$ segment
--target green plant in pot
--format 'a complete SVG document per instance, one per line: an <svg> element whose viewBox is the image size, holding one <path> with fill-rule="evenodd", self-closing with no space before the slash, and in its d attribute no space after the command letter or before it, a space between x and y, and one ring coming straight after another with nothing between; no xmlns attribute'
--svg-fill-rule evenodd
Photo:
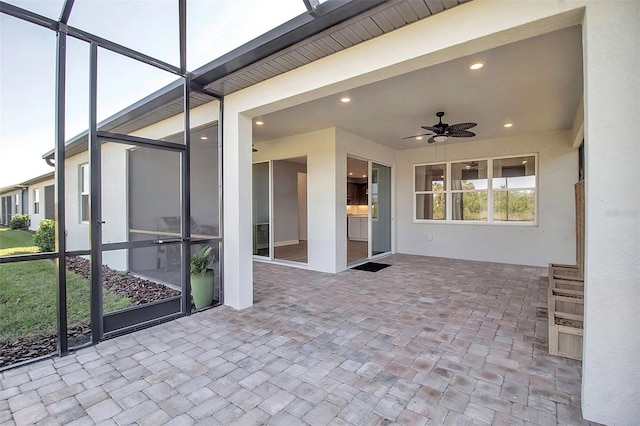
<svg viewBox="0 0 640 426"><path fill-rule="evenodd" d="M211 305L213 300L214 282L214 274L213 270L209 270L208 267L212 260L212 246L205 246L198 253L191 255L191 291L196 309L201 309Z"/></svg>

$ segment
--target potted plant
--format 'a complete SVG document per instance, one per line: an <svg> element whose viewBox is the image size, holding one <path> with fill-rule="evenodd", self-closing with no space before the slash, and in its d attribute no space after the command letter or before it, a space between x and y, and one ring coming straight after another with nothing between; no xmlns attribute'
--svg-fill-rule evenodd
<svg viewBox="0 0 640 426"><path fill-rule="evenodd" d="M212 246L205 246L198 253L191 255L191 291L196 309L200 309L212 305L214 285L214 274L213 270L206 269L212 260Z"/></svg>

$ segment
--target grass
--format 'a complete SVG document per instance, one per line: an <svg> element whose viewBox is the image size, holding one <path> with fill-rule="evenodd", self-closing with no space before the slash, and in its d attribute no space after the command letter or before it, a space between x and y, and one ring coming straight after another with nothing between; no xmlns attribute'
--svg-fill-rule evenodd
<svg viewBox="0 0 640 426"><path fill-rule="evenodd" d="M35 253L38 252L38 248L34 243L33 235L28 232L15 230L6 227L0 226L0 256L5 256L17 254Z"/></svg>
<svg viewBox="0 0 640 426"><path fill-rule="evenodd" d="M54 263L50 260L37 260L4 264L0 265L0 341L12 341L20 338L47 335L57 333L57 283ZM90 315L90 281L79 275L67 270L67 293L68 327L89 323ZM10 255L37 252L37 247L33 247L33 236L27 232L0 227L0 255L5 256ZM131 303L128 298L116 295L103 288L104 311L109 312L128 307Z"/></svg>

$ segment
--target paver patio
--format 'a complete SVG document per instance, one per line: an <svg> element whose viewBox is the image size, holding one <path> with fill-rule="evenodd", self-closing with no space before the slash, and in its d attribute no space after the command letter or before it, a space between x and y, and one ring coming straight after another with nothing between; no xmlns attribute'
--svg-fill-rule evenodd
<svg viewBox="0 0 640 426"><path fill-rule="evenodd" d="M0 373L0 424L66 424L72 425L115 424L307 425L542 424L586 424L580 413L581 363L547 354L546 268L540 268L403 255L395 255L381 260L393 265L376 273L350 270L334 275L255 262L255 306L243 311L221 307L107 341L64 358L57 358Z"/></svg>

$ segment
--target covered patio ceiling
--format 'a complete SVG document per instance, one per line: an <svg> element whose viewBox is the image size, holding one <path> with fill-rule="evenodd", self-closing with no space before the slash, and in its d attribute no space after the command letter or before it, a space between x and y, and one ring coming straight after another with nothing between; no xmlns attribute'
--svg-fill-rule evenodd
<svg viewBox="0 0 640 426"><path fill-rule="evenodd" d="M438 122L436 112L445 111L443 122L451 124L462 122L474 122L479 124L471 130L478 135L473 138L450 138L446 143L457 143L567 129L572 128L576 114L580 107L583 87L581 27L574 26L453 60L391 78L258 117L254 120L253 133L255 143L331 127L338 127L375 142L397 150L427 146L427 137L421 140L402 138L426 132L420 126L430 126ZM475 71L468 67L474 62L482 62L485 66ZM352 100L346 104L339 100L344 96ZM259 126L254 123L259 120L265 124ZM503 127L510 122L512 127Z"/></svg>

